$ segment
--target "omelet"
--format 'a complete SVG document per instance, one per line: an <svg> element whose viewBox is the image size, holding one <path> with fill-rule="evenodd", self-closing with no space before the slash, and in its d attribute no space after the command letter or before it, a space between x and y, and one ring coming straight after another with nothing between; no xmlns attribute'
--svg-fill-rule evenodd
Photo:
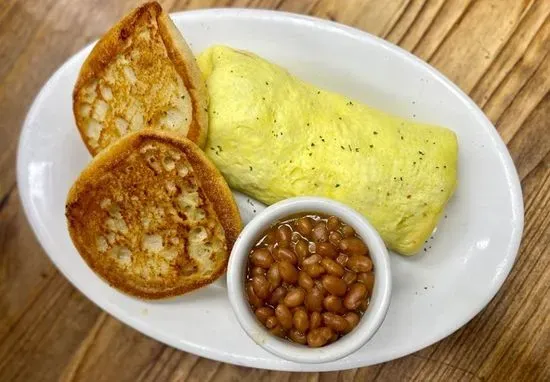
<svg viewBox="0 0 550 382"><path fill-rule="evenodd" d="M284 69L252 53L223 46L213 46L199 55L198 62L206 82L209 95L209 133L205 149L208 155L225 177L231 187L267 204L297 196L323 196L345 203L363 214L378 231L389 248L403 255L413 255L419 251L436 226L457 185L458 144L456 134L448 128L415 122L391 115L338 94L320 89L297 78Z"/></svg>

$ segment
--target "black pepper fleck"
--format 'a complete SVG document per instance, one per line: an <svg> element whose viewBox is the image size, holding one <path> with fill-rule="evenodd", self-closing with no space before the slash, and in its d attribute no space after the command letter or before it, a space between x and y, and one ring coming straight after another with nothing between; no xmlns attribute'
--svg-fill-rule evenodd
<svg viewBox="0 0 550 382"><path fill-rule="evenodd" d="M340 184L336 184L335 186L336 188L340 187Z"/></svg>

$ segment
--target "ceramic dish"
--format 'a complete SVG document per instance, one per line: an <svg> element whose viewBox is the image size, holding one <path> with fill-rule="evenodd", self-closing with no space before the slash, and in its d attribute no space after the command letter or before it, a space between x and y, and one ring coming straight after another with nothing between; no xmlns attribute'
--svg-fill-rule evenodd
<svg viewBox="0 0 550 382"><path fill-rule="evenodd" d="M322 363L339 359L355 351L366 343L376 332L386 316L391 296L391 273L387 250L381 238L365 217L347 206L329 199L314 197L300 197L285 200L268 207L247 225L239 236L233 248L228 266L227 281L229 299L239 322L250 338L267 350L285 359L297 362L312 363ZM254 315L246 298L244 288L244 280L250 250L265 231L274 223L289 216L305 212L313 212L336 216L343 222L353 227L369 248L369 254L374 264L376 280L369 306L358 325L353 331L330 345L319 348L311 348L275 337L262 327Z"/></svg>
<svg viewBox="0 0 550 382"><path fill-rule="evenodd" d="M431 67L398 47L363 32L331 22L290 14L258 10L218 10L173 13L172 17L196 54L216 42L251 50L283 66L303 79L323 88L340 92L384 110L406 117L447 126L457 133L459 141L459 185L436 232L419 255L409 258L390 253L393 286L391 302L385 321L370 342L352 354L337 361L314 365L286 361L262 349L244 333L231 310L224 278L208 287L182 297L160 302L147 302L128 297L109 287L89 269L74 248L68 234L64 213L65 198L71 185L90 159L75 126L71 108L71 94L79 69L92 46L87 47L66 62L44 86L31 107L23 128L18 151L17 175L20 194L27 217L43 248L63 274L90 299L112 315L143 333L177 348L216 360L259 368L308 371L338 370L369 365L390 360L416 351L446 337L473 318L496 294L514 264L523 228L523 208L521 190L517 174L507 150L491 123L472 101L452 83ZM241 194L235 194L244 220L248 221L264 207Z"/></svg>

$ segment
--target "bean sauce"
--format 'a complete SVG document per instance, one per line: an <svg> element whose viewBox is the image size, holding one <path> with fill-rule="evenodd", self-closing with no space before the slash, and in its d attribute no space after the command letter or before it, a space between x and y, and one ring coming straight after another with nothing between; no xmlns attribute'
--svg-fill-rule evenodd
<svg viewBox="0 0 550 382"><path fill-rule="evenodd" d="M250 252L249 256L246 280L246 294L250 305L260 323L273 334L293 342L311 347L320 347L330 344L353 330L358 324L369 303L375 280L373 265L368 248L352 227L342 222L338 217L312 213L306 213L289 217L275 224L267 230Z"/></svg>

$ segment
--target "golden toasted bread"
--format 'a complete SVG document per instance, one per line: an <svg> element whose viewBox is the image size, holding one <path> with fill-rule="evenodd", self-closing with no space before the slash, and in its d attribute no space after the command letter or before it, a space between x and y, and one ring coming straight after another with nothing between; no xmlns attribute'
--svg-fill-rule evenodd
<svg viewBox="0 0 550 382"><path fill-rule="evenodd" d="M147 128L173 131L188 138L202 147L206 141L208 123L207 108L208 100L204 82L192 52L169 17L157 2L150 2L139 7L122 19L99 40L82 66L73 94L73 110L77 126L90 153L94 155L128 133Z"/></svg>
<svg viewBox="0 0 550 382"><path fill-rule="evenodd" d="M153 299L179 295L212 282L225 271L230 251L241 228L241 220L231 192L224 179L198 146L189 140L172 133L146 129L129 134L98 154L81 174L69 192L66 205L69 233L77 250L92 269L113 286L126 293L139 297Z"/></svg>

